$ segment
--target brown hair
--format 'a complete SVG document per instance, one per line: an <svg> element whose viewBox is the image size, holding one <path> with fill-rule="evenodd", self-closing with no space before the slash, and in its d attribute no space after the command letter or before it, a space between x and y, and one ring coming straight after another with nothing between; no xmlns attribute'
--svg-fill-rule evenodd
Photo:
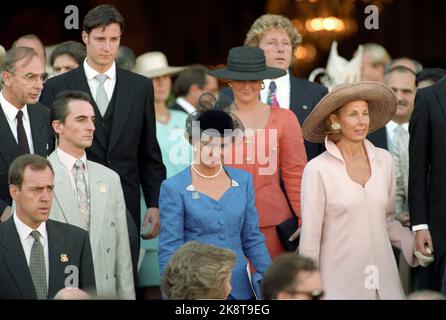
<svg viewBox="0 0 446 320"><path fill-rule="evenodd" d="M54 171L52 167L50 162L45 158L37 155L31 154L26 154L20 156L13 161L9 167L8 182L11 185L15 185L20 189L22 185L25 171L27 167L34 171L42 171L49 167L54 176Z"/></svg>

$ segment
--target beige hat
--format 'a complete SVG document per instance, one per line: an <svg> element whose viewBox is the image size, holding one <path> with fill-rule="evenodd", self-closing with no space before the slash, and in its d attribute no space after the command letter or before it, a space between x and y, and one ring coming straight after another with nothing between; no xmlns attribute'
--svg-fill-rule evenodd
<svg viewBox="0 0 446 320"><path fill-rule="evenodd" d="M397 104L395 95L392 90L385 85L374 81L366 81L349 84L343 84L336 87L329 93L322 98L304 122L302 132L305 139L312 142L324 142L327 130L326 123L327 117L337 109L350 102L358 100L364 100L368 102L370 122L369 129L369 133L375 131L384 126L392 117L396 111Z"/></svg>
<svg viewBox="0 0 446 320"><path fill-rule="evenodd" d="M186 68L184 67L177 67L169 66L166 57L163 53L158 51L148 52L141 55L136 59L135 68L135 72L149 78L153 78L161 76L169 75L173 75L180 72Z"/></svg>

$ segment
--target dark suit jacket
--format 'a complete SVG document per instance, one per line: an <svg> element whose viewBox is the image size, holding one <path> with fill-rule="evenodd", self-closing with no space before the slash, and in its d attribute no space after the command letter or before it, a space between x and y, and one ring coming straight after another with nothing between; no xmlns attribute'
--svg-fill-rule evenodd
<svg viewBox="0 0 446 320"><path fill-rule="evenodd" d="M11 206L12 200L9 192L8 181L8 172L10 164L20 155L17 142L14 137L1 106L0 108L0 135L1 139L0 148L0 215L7 206ZM35 154L47 157L54 149L54 135L53 135L50 123L50 113L48 109L40 103L36 103L27 107L30 120L31 132Z"/></svg>
<svg viewBox="0 0 446 320"><path fill-rule="evenodd" d="M372 142L374 146L388 150L387 137L387 131L385 126L373 132L368 135L367 138L370 142Z"/></svg>
<svg viewBox="0 0 446 320"><path fill-rule="evenodd" d="M445 269L446 237L446 204L445 200L446 190L446 129L446 78L431 86L417 91L414 110L409 125L410 138L409 147L409 209L412 225L427 224L431 234L434 248L435 262L429 267L433 274L428 288L435 290L440 290L443 274Z"/></svg>
<svg viewBox="0 0 446 320"><path fill-rule="evenodd" d="M295 113L302 128L302 126L306 118L311 112L323 96L328 93L328 88L313 82L295 77L290 74L290 110ZM324 145L319 143L315 143L304 140L308 161L325 151ZM232 90L228 88L223 88L220 93L233 98Z"/></svg>
<svg viewBox="0 0 446 320"><path fill-rule="evenodd" d="M79 271L79 288L95 295L95 280L92 256L88 233L80 228L70 225L50 220L47 220L46 225L48 236L49 268L49 281L48 298L52 299L60 289L65 288L65 279L73 273L69 272L65 273L66 266L77 266ZM9 218L5 223L0 224L0 299L37 299L31 276L22 245L13 218ZM64 253L69 260L64 263L61 258Z"/></svg>
<svg viewBox="0 0 446 320"><path fill-rule="evenodd" d="M140 226L140 185L143 190L147 207L158 207L158 199L161 182L165 179L166 173L156 135L153 88L151 80L147 78L117 67L116 72L117 79L112 100L115 99L113 118L109 143L107 143L98 108L91 94L83 66L48 80L39 100L48 107L51 107L56 94L64 90L80 90L89 94L96 113L96 127L92 146L86 150L88 159L105 165L119 174L127 207L131 213L138 227Z"/></svg>

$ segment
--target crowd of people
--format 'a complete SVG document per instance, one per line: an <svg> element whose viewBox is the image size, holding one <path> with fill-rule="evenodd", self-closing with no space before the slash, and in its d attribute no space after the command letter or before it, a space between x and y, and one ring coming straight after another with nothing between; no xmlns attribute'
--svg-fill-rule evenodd
<svg viewBox="0 0 446 320"><path fill-rule="evenodd" d="M385 48L373 42L362 46L360 79L328 89L323 85L293 76L290 67L301 36L287 17L267 13L258 18L247 33L244 45L228 50L226 66L212 69L203 65L171 66L165 54L156 50L136 57L131 49L120 45L125 23L122 14L112 5L100 5L88 11L83 20L82 42L66 41L47 51L38 36L30 34L19 37L1 58L0 129L0 299L310 299L443 299L446 258L442 195L445 134L443 128L446 103L446 70L422 67L421 63L406 57L391 59Z"/></svg>

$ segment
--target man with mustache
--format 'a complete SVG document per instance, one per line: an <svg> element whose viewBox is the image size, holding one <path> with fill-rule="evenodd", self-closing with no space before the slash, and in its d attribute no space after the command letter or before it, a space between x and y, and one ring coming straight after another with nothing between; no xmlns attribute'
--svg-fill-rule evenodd
<svg viewBox="0 0 446 320"><path fill-rule="evenodd" d="M40 155L46 157L54 148L54 141L50 126L50 114L48 109L37 101L48 75L45 71L44 63L33 48L25 47L17 47L8 51L2 66L3 89L0 93L0 135L2 139L0 146L0 222L6 221L11 215L12 198L8 188L8 169L10 165L18 156L29 153Z"/></svg>
<svg viewBox="0 0 446 320"><path fill-rule="evenodd" d="M135 299L131 257L126 218L126 211L123 193L118 174L110 169L100 164L87 160L85 149L92 145L95 128L95 113L88 94L81 91L63 91L57 95L51 109L51 117L53 129L57 133L59 141L58 148L48 157L55 171L55 187L51 218L55 220L75 225L89 232L93 255L93 259L97 289L99 298L118 299Z"/></svg>

